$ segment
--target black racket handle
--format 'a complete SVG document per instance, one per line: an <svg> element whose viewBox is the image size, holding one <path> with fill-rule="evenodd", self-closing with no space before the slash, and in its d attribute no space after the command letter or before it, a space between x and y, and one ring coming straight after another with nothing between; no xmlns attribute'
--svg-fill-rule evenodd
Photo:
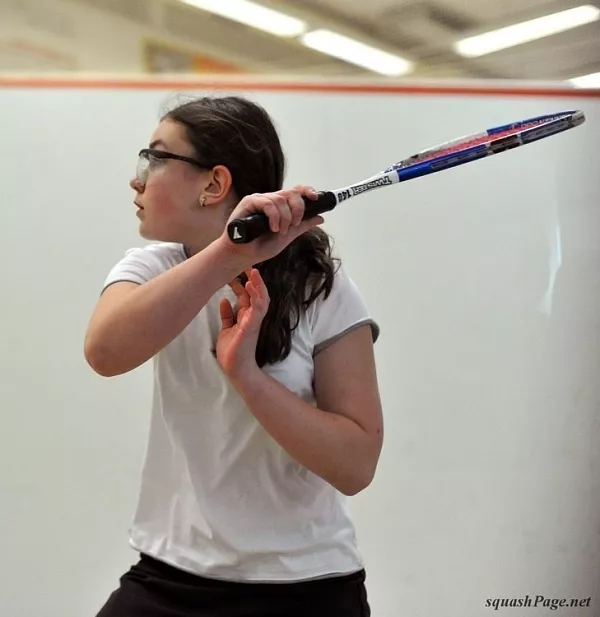
<svg viewBox="0 0 600 617"><path fill-rule="evenodd" d="M228 235L232 242L240 244L244 243L248 243L265 234L270 233L269 221L267 216L261 212L231 221L227 227ZM334 193L327 191L318 192L318 198L315 200L304 197L305 209L303 220L305 220L331 210L336 206L336 199Z"/></svg>

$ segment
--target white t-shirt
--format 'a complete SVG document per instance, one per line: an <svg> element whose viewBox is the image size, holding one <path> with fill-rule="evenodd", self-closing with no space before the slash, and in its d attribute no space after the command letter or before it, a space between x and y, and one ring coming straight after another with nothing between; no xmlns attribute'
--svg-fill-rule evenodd
<svg viewBox="0 0 600 617"><path fill-rule="evenodd" d="M204 576L236 581L293 581L353 572L363 567L344 494L291 458L283 448L264 430L227 379L213 353L220 328L219 300L227 296L235 307L235 294L227 285L214 295L183 332L154 357L154 390L150 431L138 504L130 534L130 543L135 549L184 570ZM379 333L356 287L340 266L329 298L319 297L301 317L298 327L293 333L291 354L282 362L262 369L306 401L315 404L313 381L315 353L360 324L370 323L375 341ZM122 260L109 273L104 287L122 280L143 284L187 259L181 244L161 243L128 250Z"/></svg>

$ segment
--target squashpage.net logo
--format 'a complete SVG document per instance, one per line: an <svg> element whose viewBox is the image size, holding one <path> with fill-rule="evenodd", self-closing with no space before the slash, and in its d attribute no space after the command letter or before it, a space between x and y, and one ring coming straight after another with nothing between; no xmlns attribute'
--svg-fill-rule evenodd
<svg viewBox="0 0 600 617"><path fill-rule="evenodd" d="M485 603L485 608L490 608L496 611L500 609L521 608L541 608L551 610L581 608L589 608L591 605L591 597L585 598L552 598L541 595L537 595L533 597L526 595L525 597L517 598L499 598L487 599Z"/></svg>

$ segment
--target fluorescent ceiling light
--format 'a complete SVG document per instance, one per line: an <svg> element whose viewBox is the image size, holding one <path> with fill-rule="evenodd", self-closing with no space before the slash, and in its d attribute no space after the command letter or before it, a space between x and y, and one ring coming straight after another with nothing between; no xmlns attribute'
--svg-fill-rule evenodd
<svg viewBox="0 0 600 617"><path fill-rule="evenodd" d="M585 5L531 20L461 40L454 44L455 51L465 57L476 57L546 37L596 21L600 18L600 9L591 5Z"/></svg>
<svg viewBox="0 0 600 617"><path fill-rule="evenodd" d="M180 0L191 6L214 13L227 18L281 37L295 37L305 32L307 27L304 21L247 0Z"/></svg>
<svg viewBox="0 0 600 617"><path fill-rule="evenodd" d="M582 76L570 79L569 82L575 86L579 88L600 88L600 72Z"/></svg>
<svg viewBox="0 0 600 617"><path fill-rule="evenodd" d="M384 75L395 76L404 74L412 70L414 64L403 58L388 53L352 39L327 30L322 29L310 32L302 36L301 40L304 45L312 49Z"/></svg>

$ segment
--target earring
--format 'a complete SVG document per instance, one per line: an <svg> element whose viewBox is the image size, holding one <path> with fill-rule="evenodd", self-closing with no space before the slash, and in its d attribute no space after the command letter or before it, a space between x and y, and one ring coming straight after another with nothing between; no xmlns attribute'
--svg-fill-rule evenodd
<svg viewBox="0 0 600 617"><path fill-rule="evenodd" d="M202 196L199 201L200 207L201 208L203 208L205 205L206 196Z"/></svg>

